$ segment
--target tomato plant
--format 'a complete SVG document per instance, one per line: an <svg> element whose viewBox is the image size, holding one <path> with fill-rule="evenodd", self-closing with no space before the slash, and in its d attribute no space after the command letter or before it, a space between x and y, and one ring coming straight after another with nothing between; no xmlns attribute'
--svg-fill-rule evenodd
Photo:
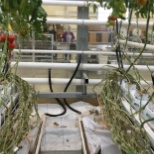
<svg viewBox="0 0 154 154"><path fill-rule="evenodd" d="M104 2L104 7L106 7L108 9L112 9L112 15L110 16L111 18L111 20L116 20L117 18L118 17L124 19L126 18L122 15L125 13L126 13L126 6L123 0L109 0L111 1Z"/></svg>
<svg viewBox="0 0 154 154"><path fill-rule="evenodd" d="M30 119L33 108L35 108L35 113L37 114L36 123L39 122L39 117L37 113L37 96L30 84L22 80L16 73L17 71L18 65L14 65L13 69L15 69L16 71L11 71L11 53L16 46L15 42L15 38L13 35L9 35L9 30L14 32L18 32L18 39L17 43L18 43L20 48L22 37L31 36L30 34L34 31L35 36L42 33L42 28L46 22L47 15L42 6L42 0L0 0L0 27L3 32L0 36L1 45L0 56L0 71L1 83L5 88L10 87L12 92L15 88L18 95L19 93L18 100L18 107L16 110L15 114L12 112L14 108L14 100L11 99L13 94L11 91L10 103L6 110L4 117L4 119L6 115L7 117L2 125L0 129L0 153L12 154L16 151L15 149L20 143L24 136L26 137L29 131L33 127L28 122ZM0 108L4 108L5 101L4 99L1 99L1 102L4 102L4 103L0 103ZM16 60L17 64L20 60L19 54ZM26 108L26 110L21 109L24 108ZM20 129L20 132L16 131ZM21 129L21 125L23 126Z"/></svg>
<svg viewBox="0 0 154 154"><path fill-rule="evenodd" d="M41 28L46 22L47 13L45 11L41 5L42 5L42 0L8 0L6 1L1 1L0 4L1 11L0 16L0 23L2 23L2 28L3 30L7 30L8 29L8 25L10 25L13 31L18 32L23 29L25 30L27 34L31 32L32 30L36 32L34 33L42 33L42 29Z"/></svg>
<svg viewBox="0 0 154 154"><path fill-rule="evenodd" d="M96 0L96 1L101 4L100 5L106 9L112 9L112 13L111 14L112 16L116 16L121 19L125 19L124 13L125 14L127 9L131 10L132 9L135 15L139 17L146 18L147 18L148 14L149 7L150 5L153 6L153 0L131 0L133 1L129 0ZM153 7L150 11L151 15L154 15L154 9ZM96 8L95 9L96 11Z"/></svg>

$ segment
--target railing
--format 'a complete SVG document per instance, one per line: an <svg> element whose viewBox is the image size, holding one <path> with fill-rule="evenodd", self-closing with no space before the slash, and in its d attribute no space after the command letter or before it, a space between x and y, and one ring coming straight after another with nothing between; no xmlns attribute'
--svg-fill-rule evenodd
<svg viewBox="0 0 154 154"><path fill-rule="evenodd" d="M54 60L53 54L62 54L62 55L66 53L69 54L92 54L96 55L98 54L107 56L107 58L112 55L114 56L116 54L111 52L105 53L96 51L92 51L93 53L90 53L90 51L86 52L88 51L68 51L65 49L66 51L55 50L47 49L49 48L44 48L44 50L31 50L32 52L31 54L29 49L27 50L22 50L22 53L26 53L28 55L21 55L23 56L31 58L32 56L32 62L20 62L19 65L19 70L20 68L24 68L41 69L39 68L46 69L50 69L48 68L57 69L66 69L73 70L77 66L76 59L75 57L74 61L75 59L74 63L65 63L65 64L60 61L60 63L56 62L56 64ZM56 24L60 23L61 24L67 24L86 25L102 25L106 23L105 21L92 20L84 19L65 19L51 18L47 18L47 22L49 23ZM95 71L101 70L106 64L107 66L106 60L105 63L101 64L103 63L97 62L100 64L81 64L80 66L80 70ZM44 0L43 3L49 5L64 5L64 2L67 6L67 2L61 1L48 1ZM49 59L49 62L53 62L51 63L44 63L34 62L37 61L40 57L41 59L44 55L45 60ZM146 71L149 69L145 66L141 65L135 65L135 67L141 71ZM83 2L78 2L68 2L72 5L79 6L83 6L85 5L85 1ZM138 53L132 53L128 52L128 55L138 56ZM150 57L150 55L153 53L145 53L142 55ZM139 22L139 25L144 26L145 26L145 23L143 22ZM17 52L15 49L14 55L14 59L16 59L16 56ZM126 21L122 23L122 25L126 25L129 23ZM130 66L124 64L124 69L126 69ZM150 68L153 72L154 69L154 66L150 66ZM136 25L136 22L131 22L131 25ZM115 64L110 65L110 66L117 67L119 67ZM41 80L36 80L39 82L36 84L41 83ZM154 23L150 23L150 26L154 25L152 24ZM119 43L123 44L124 40L123 43L120 39L121 42ZM14 64L14 62L12 62L12 67ZM42 82L45 82L43 80L42 78ZM54 49L52 47L54 46L51 46L52 49ZM62 49L64 50L64 48L60 48ZM47 81L47 77L45 80ZM33 49L35 48L36 49L35 46ZM35 44L36 46L36 41Z"/></svg>
<svg viewBox="0 0 154 154"><path fill-rule="evenodd" d="M77 64L76 62L70 63L59 63L35 62L19 62L18 66L20 70L21 69L25 68L30 69L45 69L45 70L49 69L49 68L53 70L56 69L57 71L60 70L73 70L76 68ZM104 56L102 55L108 56L112 55L115 56L115 52L107 51L107 50L104 46L104 50L100 51L88 51L66 50L32 50L24 49L20 52L25 53L40 53L44 52L46 54L76 54L95 55ZM109 68L113 69L111 68L113 67L118 67L118 65L116 64L109 64L105 63L103 64L99 62L99 64L81 64L79 68L79 70L88 71L98 71L102 69L104 67L113 66ZM94 85L98 84L101 80L99 74L97 79L88 79L88 84L87 82L86 84L84 79L73 79L72 84L73 85ZM23 78L26 80L30 83L33 84L48 84L48 78ZM70 78L64 78L60 77L62 78L52 78L52 82L53 84L64 85L68 83L69 79ZM136 68L141 71L148 71L148 70L147 66L139 65L135 65ZM142 55L150 57L152 56L152 53L145 53ZM154 66L149 66L149 67L153 72L154 70ZM134 53L127 52L127 55L133 55L134 57ZM125 64L124 65L124 69L126 69L130 66ZM19 52L18 50L15 50L14 53L15 54ZM12 62L11 65L13 67L15 63L16 62ZM144 85L146 85L146 83L142 81L141 83ZM135 56L138 56L139 54L140 53L135 53ZM150 84L153 83L150 81L146 81Z"/></svg>

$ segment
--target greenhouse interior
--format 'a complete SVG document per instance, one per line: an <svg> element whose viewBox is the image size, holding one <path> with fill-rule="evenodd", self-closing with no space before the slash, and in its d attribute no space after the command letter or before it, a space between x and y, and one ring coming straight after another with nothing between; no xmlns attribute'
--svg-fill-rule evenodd
<svg viewBox="0 0 154 154"><path fill-rule="evenodd" d="M0 0L0 109L0 154L154 154L154 0Z"/></svg>

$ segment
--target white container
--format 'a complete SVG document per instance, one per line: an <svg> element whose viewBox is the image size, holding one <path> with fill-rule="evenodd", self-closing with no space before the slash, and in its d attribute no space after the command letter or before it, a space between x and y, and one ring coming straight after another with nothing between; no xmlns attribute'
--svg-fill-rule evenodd
<svg viewBox="0 0 154 154"><path fill-rule="evenodd" d="M5 85L0 85L0 100L5 101L3 102L8 102L10 99L11 91L14 86L13 84L11 85L12 84L7 84L4 86Z"/></svg>
<svg viewBox="0 0 154 154"><path fill-rule="evenodd" d="M12 102L10 101L13 100L13 94L15 97L14 93L15 95L15 84L7 83L9 84L4 85L0 85L0 103L1 101L0 108L0 126L1 128L1 124L5 121L4 117L5 119L6 110L7 110L5 106L7 106L7 108L9 108ZM12 94L12 98L11 100L11 96Z"/></svg>
<svg viewBox="0 0 154 154"><path fill-rule="evenodd" d="M136 90L136 85L128 82L126 82L125 87L127 90Z"/></svg>
<svg viewBox="0 0 154 154"><path fill-rule="evenodd" d="M149 103L143 111L142 114L144 119L147 120L153 118L154 118L154 104L151 102L149 102ZM154 128L154 120L149 122L146 124L150 124L149 125L153 130Z"/></svg>
<svg viewBox="0 0 154 154"><path fill-rule="evenodd" d="M145 93L142 94L138 92L138 91L137 89L133 95L132 93L133 98L132 96L132 104L135 109L136 110L140 110L140 108L146 104L149 98L149 94Z"/></svg>
<svg viewBox="0 0 154 154"><path fill-rule="evenodd" d="M135 97L139 100L148 100L149 98L149 94L147 93L143 93L136 90L135 95Z"/></svg>
<svg viewBox="0 0 154 154"><path fill-rule="evenodd" d="M149 98L149 94L147 93L138 93L140 92L136 89L136 85L134 84L130 84L129 81L128 83L126 79L123 79L121 84L122 94L123 96L130 104L135 110L139 110L140 108L140 107L144 106L147 102Z"/></svg>
<svg viewBox="0 0 154 154"><path fill-rule="evenodd" d="M136 90L136 85L135 84L131 84L125 79L123 79L122 82L121 87L123 96L124 96L127 101L131 101L132 103L133 96Z"/></svg>

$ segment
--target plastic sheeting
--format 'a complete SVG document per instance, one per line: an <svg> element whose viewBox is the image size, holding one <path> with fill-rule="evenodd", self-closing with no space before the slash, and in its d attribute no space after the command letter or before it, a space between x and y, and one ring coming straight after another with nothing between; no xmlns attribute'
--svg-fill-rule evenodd
<svg viewBox="0 0 154 154"><path fill-rule="evenodd" d="M96 122L91 116L89 117L85 117L82 119L86 136L87 143L89 148L89 154L98 154L100 152L102 154L122 154L121 152L113 142L111 138L111 135L109 130L104 127L102 122L100 123Z"/></svg>
<svg viewBox="0 0 154 154"><path fill-rule="evenodd" d="M68 109L67 108L67 112L64 116L58 117L47 117L45 125L44 132L41 144L40 153L41 154L83 154L82 143L80 135L79 126L79 115ZM121 154L121 153L112 141L110 131L103 125L101 116L97 115L100 111L100 107L93 106L88 103L80 101L75 103L71 104L72 107L82 112L83 121L85 132L87 139L89 150L90 150L90 154L97 154L97 153L101 148L101 154ZM28 136L28 140L25 140L21 143L23 147L16 153L19 154L28 154L29 148L33 149L32 145L34 145L34 142L36 138L38 128L36 128L30 132ZM39 104L38 108L40 116L47 112L50 113L54 114L61 113L62 109L56 104Z"/></svg>

